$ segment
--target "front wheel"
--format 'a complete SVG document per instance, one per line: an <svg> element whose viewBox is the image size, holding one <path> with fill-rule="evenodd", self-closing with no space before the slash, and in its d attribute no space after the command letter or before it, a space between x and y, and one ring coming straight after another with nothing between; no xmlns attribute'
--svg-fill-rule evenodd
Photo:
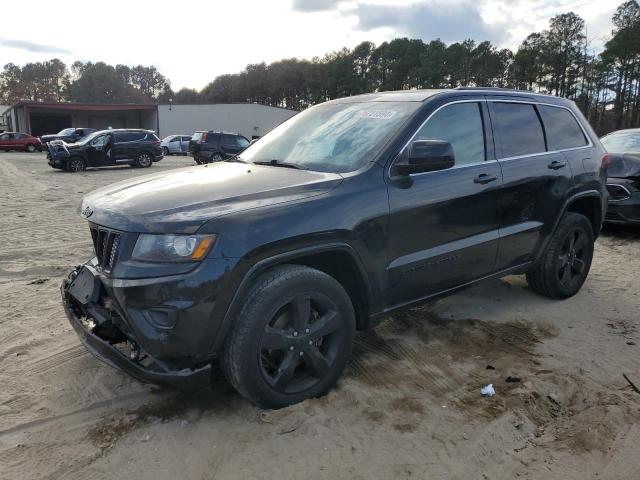
<svg viewBox="0 0 640 480"><path fill-rule="evenodd" d="M26 150L30 153L32 153L36 151L36 149L35 145L31 144L29 144L28 146L27 144Z"/></svg>
<svg viewBox="0 0 640 480"><path fill-rule="evenodd" d="M148 152L142 152L136 157L135 164L136 166L142 168L147 168L151 166L153 162L153 160L151 156Z"/></svg>
<svg viewBox="0 0 640 480"><path fill-rule="evenodd" d="M70 159L67 163L66 168L68 172L73 172L71 173L79 172L85 169L86 167L85 163L83 159L78 157L75 157Z"/></svg>
<svg viewBox="0 0 640 480"><path fill-rule="evenodd" d="M320 271L308 267L295 265L286 265L269 270L252 285L243 302L243 306L223 347L221 366L226 377L239 393L258 406L265 408L279 408L325 394L335 383L340 376L350 356L355 332L355 316L350 298L341 285L332 277Z"/></svg>
<svg viewBox="0 0 640 480"><path fill-rule="evenodd" d="M169 156L169 149L166 147L162 147L163 155L165 156Z"/></svg>
<svg viewBox="0 0 640 480"><path fill-rule="evenodd" d="M221 154L217 153L214 153L210 158L210 163L221 161L223 158Z"/></svg>
<svg viewBox="0 0 640 480"><path fill-rule="evenodd" d="M594 234L590 221L584 216L577 213L569 212L564 215L552 237L547 249L539 263L526 275L527 281L531 289L544 296L556 299L563 299L573 296L580 290L586 279L591 265L594 249Z"/></svg>

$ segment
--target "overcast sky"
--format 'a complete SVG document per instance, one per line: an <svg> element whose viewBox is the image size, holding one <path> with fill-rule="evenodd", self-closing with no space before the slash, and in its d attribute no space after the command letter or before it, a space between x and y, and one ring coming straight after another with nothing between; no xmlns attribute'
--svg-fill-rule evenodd
<svg viewBox="0 0 640 480"><path fill-rule="evenodd" d="M488 39L500 47L516 48L529 33L547 28L549 17L572 10L586 20L591 47L599 51L611 30L611 17L620 0L368 0L364 1L310 0L224 0L208 1L184 0L177 2L114 0L104 3L68 0L61 2L30 0L27 6L13 2L2 6L0 24L0 66L10 62L21 64L58 57L69 65L76 60L104 61L111 64L154 65L171 81L174 91L185 86L200 89L219 74L240 72L247 64L293 57L310 58L367 40L377 44L401 36L431 40L439 37L447 43L472 38L479 41Z"/></svg>

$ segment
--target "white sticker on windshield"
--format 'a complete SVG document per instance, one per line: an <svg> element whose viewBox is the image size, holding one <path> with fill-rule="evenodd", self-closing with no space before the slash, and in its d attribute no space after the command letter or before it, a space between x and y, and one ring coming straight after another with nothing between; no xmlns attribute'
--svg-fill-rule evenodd
<svg viewBox="0 0 640 480"><path fill-rule="evenodd" d="M395 115L395 111L385 110L372 110L370 111L361 111L360 116L365 118L384 119L390 119Z"/></svg>

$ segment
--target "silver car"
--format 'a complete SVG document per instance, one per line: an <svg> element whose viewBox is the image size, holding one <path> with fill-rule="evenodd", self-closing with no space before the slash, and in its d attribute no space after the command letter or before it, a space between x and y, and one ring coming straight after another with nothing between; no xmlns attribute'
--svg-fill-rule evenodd
<svg viewBox="0 0 640 480"><path fill-rule="evenodd" d="M188 146L191 136L185 135L169 135L162 140L161 145L164 155L167 156L171 154L178 154L187 155L188 151Z"/></svg>

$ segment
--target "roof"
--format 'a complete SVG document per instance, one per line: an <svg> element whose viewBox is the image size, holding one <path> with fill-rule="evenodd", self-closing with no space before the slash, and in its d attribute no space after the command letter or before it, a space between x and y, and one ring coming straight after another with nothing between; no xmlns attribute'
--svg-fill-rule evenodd
<svg viewBox="0 0 640 480"><path fill-rule="evenodd" d="M87 103L61 102L19 102L10 107L13 108L24 106L33 109L46 109L69 110L105 111L139 110L156 110L156 104L134 104L130 103L124 104Z"/></svg>

